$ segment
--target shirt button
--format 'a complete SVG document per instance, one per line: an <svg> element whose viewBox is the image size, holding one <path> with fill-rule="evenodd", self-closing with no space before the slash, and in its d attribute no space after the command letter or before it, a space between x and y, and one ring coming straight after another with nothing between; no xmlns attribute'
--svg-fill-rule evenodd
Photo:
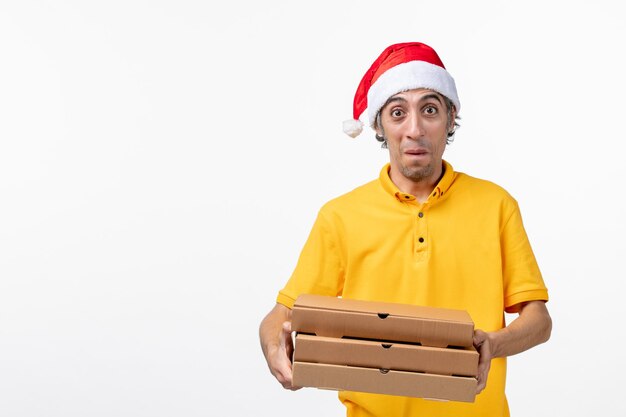
<svg viewBox="0 0 626 417"><path fill-rule="evenodd" d="M424 238L422 237L421 237L418 239L420 243L423 243L424 242Z"/></svg>
<svg viewBox="0 0 626 417"><path fill-rule="evenodd" d="M419 218L422 218L424 216L423 212L419 212L418 215Z"/></svg>

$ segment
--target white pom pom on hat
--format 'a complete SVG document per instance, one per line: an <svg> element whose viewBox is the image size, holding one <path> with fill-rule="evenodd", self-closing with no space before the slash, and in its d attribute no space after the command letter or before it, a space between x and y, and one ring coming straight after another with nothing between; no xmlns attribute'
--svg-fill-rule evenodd
<svg viewBox="0 0 626 417"><path fill-rule="evenodd" d="M352 119L348 119L343 122L343 129L344 133L345 133L353 138L355 138L362 132L363 128L363 123L359 120Z"/></svg>
<svg viewBox="0 0 626 417"><path fill-rule="evenodd" d="M356 91L353 104L353 119L343 121L343 132L354 138L362 132L363 123L358 119L367 108L369 125L373 126L378 112L390 97L400 92L420 88L427 88L446 96L455 106L458 115L460 108L460 104L454 80L445 68L441 60L434 49L422 43L416 42L393 44L384 50L364 75Z"/></svg>

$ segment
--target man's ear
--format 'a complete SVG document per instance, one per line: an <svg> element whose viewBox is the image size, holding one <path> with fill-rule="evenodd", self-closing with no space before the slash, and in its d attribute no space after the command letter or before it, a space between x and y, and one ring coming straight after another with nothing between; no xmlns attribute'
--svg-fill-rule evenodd
<svg viewBox="0 0 626 417"><path fill-rule="evenodd" d="M456 109L454 105L452 105L452 108L450 113L450 117L448 129L448 132L452 132L454 130L456 117Z"/></svg>
<svg viewBox="0 0 626 417"><path fill-rule="evenodd" d="M382 125L381 127L382 122L377 122L380 120L379 117L377 117L373 127L377 136L383 136L383 132Z"/></svg>

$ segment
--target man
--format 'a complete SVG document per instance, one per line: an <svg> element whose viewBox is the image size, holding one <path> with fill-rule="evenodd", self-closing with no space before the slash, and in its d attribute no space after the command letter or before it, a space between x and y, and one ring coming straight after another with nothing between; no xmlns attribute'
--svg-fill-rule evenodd
<svg viewBox="0 0 626 417"><path fill-rule="evenodd" d="M277 304L261 323L260 334L263 351L272 373L285 388L293 389L290 357L293 349L290 328L291 307L299 294L311 293L357 299L422 305L468 310L475 323L474 343L480 354L477 398L474 403L428 401L422 399L341 391L338 396L347 409L347 416L509 416L508 406L504 392L507 356L516 354L548 340L551 330L551 319L545 305L548 294L525 232L517 202L504 190L495 184L457 172L441 157L457 125L455 120L461 107L454 81L433 49L421 43L405 43L389 46L378 58L362 79L354 99L354 119L358 119L367 107L369 122L376 132L376 137L389 150L390 162L381 170L379 178L327 203L321 209L292 276L277 298ZM344 123L344 131L354 137L360 133L359 121ZM504 311L520 314L509 326L505 328Z"/></svg>

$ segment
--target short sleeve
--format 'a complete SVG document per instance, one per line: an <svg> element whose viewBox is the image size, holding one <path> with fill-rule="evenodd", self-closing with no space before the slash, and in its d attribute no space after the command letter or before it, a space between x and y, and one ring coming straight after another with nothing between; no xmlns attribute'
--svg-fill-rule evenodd
<svg viewBox="0 0 626 417"><path fill-rule="evenodd" d="M501 240L503 273L504 301L505 311L511 313L518 312L520 303L537 300L548 301L548 293L525 230L518 204L513 200L513 208L501 231Z"/></svg>
<svg viewBox="0 0 626 417"><path fill-rule="evenodd" d="M341 259L340 250L338 242L336 226L329 220L329 216L322 209L319 213L300 255L295 270L286 285L279 293L276 301L292 309L296 298L301 294L314 294L336 296L341 294L343 287L344 270Z"/></svg>

